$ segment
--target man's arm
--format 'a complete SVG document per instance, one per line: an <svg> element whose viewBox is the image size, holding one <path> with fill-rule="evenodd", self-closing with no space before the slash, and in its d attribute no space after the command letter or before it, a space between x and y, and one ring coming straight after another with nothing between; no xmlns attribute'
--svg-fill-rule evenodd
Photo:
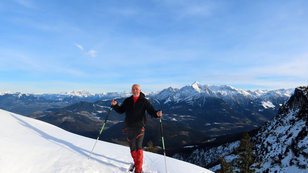
<svg viewBox="0 0 308 173"><path fill-rule="evenodd" d="M161 110L157 111L155 110L151 103L147 100L146 103L146 109L148 113L152 116L156 118L160 118L162 115L162 111Z"/></svg>
<svg viewBox="0 0 308 173"><path fill-rule="evenodd" d="M125 99L124 101L121 105L121 106L118 105L116 100L113 99L111 103L111 107L118 113L121 114L125 112L125 102L126 104L125 100L126 101Z"/></svg>

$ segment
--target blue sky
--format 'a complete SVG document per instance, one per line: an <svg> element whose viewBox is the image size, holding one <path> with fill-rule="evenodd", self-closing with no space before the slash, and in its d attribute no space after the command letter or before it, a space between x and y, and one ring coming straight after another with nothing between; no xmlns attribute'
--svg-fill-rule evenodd
<svg viewBox="0 0 308 173"><path fill-rule="evenodd" d="M122 0L46 0L42 1L34 0L1 0L0 8L0 91L15 91L35 93L50 93L75 90L86 90L98 93L108 91L129 91L132 84L139 83L144 91L156 91L170 86L175 87L180 87L191 84L196 80L202 84L217 85L230 85L245 89L265 89L290 88L308 84L308 1L304 0L285 1L281 0L264 1L230 0L135 0L126 1Z"/></svg>

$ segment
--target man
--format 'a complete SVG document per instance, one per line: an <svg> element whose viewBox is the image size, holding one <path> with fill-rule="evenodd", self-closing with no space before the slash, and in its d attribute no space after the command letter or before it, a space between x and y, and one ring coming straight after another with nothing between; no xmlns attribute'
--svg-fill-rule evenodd
<svg viewBox="0 0 308 173"><path fill-rule="evenodd" d="M162 110L158 111L154 109L150 102L146 99L144 94L141 91L140 85L134 84L132 87L132 96L125 99L123 103L119 106L115 100L110 103L115 111L121 114L125 112L126 114L125 120L127 133L127 139L130 147L131 155L134 161L135 173L142 173L143 155L142 145L144 137L144 130L146 123L146 117L145 110L153 117L158 118L162 116Z"/></svg>

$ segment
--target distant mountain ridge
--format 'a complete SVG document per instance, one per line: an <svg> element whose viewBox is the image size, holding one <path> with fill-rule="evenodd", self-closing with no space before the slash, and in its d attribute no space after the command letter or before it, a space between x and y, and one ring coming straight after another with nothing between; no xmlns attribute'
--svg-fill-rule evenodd
<svg viewBox="0 0 308 173"><path fill-rule="evenodd" d="M159 92L147 94L147 97L156 109L161 109L164 113L164 119L172 124L179 126L183 126L204 131L213 135L221 135L229 133L236 133L249 130L256 128L272 118L276 113L281 105L287 100L293 91L291 89L269 90L245 90L226 85L216 86L204 85L196 82L191 85L185 86L179 89L170 87ZM45 110L62 108L82 101L91 102L106 100L106 107L110 106L110 100L116 98L120 104L124 97L130 96L130 92L116 92L97 94L90 93L86 91L73 91L73 92L58 94L42 94L38 95L17 93L0 95L0 108L10 111L36 117L36 115L43 116ZM83 111L88 111L90 114L101 115L89 107ZM31 102L30 100L36 100Z"/></svg>
<svg viewBox="0 0 308 173"><path fill-rule="evenodd" d="M294 88L290 89L264 90L258 89L254 90L250 89L239 89L229 85L203 85L198 82L194 82L193 84L185 86L181 88L176 88L170 87L159 91L148 93L144 93L150 97L154 97L160 100L165 100L169 98L172 99L172 98L176 101L181 98L181 99L188 100L198 95L208 96L212 96L221 97L243 95L252 98L263 97L267 97L275 95L278 96L285 96L290 97L294 89ZM125 97L131 95L129 88L128 91L116 92L110 92L94 93L84 90L75 90L68 92L35 94L31 93L13 92L4 91L0 92L0 96L8 94L15 95L25 95L29 96L30 95L44 97L48 98L53 100L65 97L71 97L73 96L86 98L89 97L96 97L106 99Z"/></svg>
<svg viewBox="0 0 308 173"><path fill-rule="evenodd" d="M74 91L70 92L57 94L34 94L15 92L16 93L8 92L4 92L0 93L0 108L17 113L25 115L28 115L38 111L43 111L52 108L61 108L73 104L77 103L81 101L94 102L99 100L103 100L115 98L124 97L130 94L126 92L114 92L98 94L94 94L86 91Z"/></svg>
<svg viewBox="0 0 308 173"><path fill-rule="evenodd" d="M250 99L254 99L261 98L265 100L274 97L290 97L294 89L289 89L267 90L251 90L239 89L231 86L225 85L216 86L214 85L203 85L198 82L196 82L191 85L185 86L179 89L170 87L161 91L157 94L150 95L156 99L166 101L163 103L167 103L171 101L176 102L182 101L184 100L189 102L194 99L201 97L214 97L221 98L227 100L231 100L237 97L245 97Z"/></svg>
<svg viewBox="0 0 308 173"><path fill-rule="evenodd" d="M17 98L28 96L39 98L43 98L47 99L51 101L65 101L72 102L71 100L77 99L85 101L95 101L105 99L117 98L121 97L125 97L130 95L130 92L124 92L126 91L120 92L110 92L96 93L92 93L88 91L84 90L74 90L74 91L58 93L51 93L35 94L31 93L13 92L0 92L0 97L3 96L8 95L13 96Z"/></svg>
<svg viewBox="0 0 308 173"><path fill-rule="evenodd" d="M50 99L61 99L69 97L77 97L82 98L85 100L91 100L95 101L103 99L109 99L114 98L125 97L130 95L130 92L123 91L121 92L108 92L98 93L94 93L84 90L76 90L69 92L65 92L57 94L40 94L41 96L46 97Z"/></svg>

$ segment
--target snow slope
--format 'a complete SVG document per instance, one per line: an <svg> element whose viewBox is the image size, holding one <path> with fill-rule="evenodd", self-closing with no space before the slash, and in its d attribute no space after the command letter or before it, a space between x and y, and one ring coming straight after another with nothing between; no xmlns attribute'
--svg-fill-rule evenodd
<svg viewBox="0 0 308 173"><path fill-rule="evenodd" d="M126 172L129 165L132 161L128 147L118 145L101 141L98 142L90 159L88 159L88 155L94 144L95 140L77 135L66 131L50 124L9 112L0 109L0 173L13 173L17 172L30 173L56 173L68 172L73 173L77 172L88 173L119 173ZM167 157L168 173L185 173L189 172L200 173L206 173L211 171L189 163ZM145 172L157 173L161 173L165 172L164 157L155 153L144 152L144 164L143 168Z"/></svg>
<svg viewBox="0 0 308 173"><path fill-rule="evenodd" d="M308 131L307 127L308 123L308 87L299 87L295 89L294 93L291 97L286 104L285 104L279 109L279 113L273 118L273 120L261 128L256 136L258 155L260 158L262 166L263 168L259 171L265 171L270 170L270 172L303 172L308 173L308 167L307 165L308 161Z"/></svg>
<svg viewBox="0 0 308 173"><path fill-rule="evenodd" d="M280 107L277 115L270 121L266 123L263 127L259 129L256 135L252 138L255 145L256 152L262 168L256 170L256 172L285 173L308 173L308 128L308 86L305 87L299 87L295 89L294 93L286 103ZM230 162L237 156L231 153L234 151L231 147L227 145L226 154L225 159ZM220 164L210 168L213 171L220 169ZM212 156L216 153L211 154L206 154Z"/></svg>

